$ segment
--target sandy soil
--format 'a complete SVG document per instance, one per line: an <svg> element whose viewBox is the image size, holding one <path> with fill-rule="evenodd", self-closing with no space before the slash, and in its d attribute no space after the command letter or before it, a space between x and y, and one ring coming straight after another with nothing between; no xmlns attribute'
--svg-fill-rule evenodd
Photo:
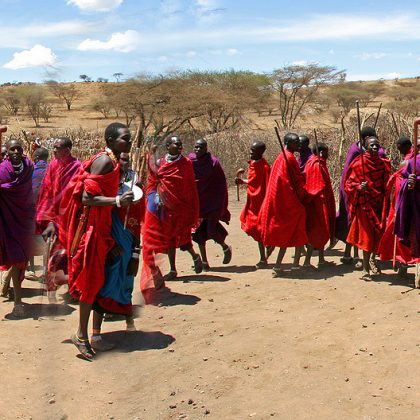
<svg viewBox="0 0 420 420"><path fill-rule="evenodd" d="M364 282L341 264L303 279L290 278L272 279L271 270L255 271L253 265L258 261L256 244L240 230L238 219L242 203L231 201L233 217L229 240L235 252L230 266L221 266L221 251L213 243L208 246L212 271L203 275L193 275L188 255L178 253L179 280L168 283L170 289L160 295L160 304L142 307L136 320L138 332L126 334L123 320L103 324L107 338L117 343L116 350L100 354L93 363L78 359L76 350L68 339L77 326L77 306L64 303L59 292L59 305L49 305L46 297L41 295L38 283L24 281L24 293L30 317L20 321L3 320L0 324L1 419L247 419L420 419L420 369L419 290L412 290L413 268L409 280L400 280L388 266L375 282ZM0 318L11 312L13 303L2 300L0 304ZM330 254L330 258L339 263L339 245ZM141 302L140 293L136 290L135 301ZM291 262L290 252L284 262Z"/></svg>

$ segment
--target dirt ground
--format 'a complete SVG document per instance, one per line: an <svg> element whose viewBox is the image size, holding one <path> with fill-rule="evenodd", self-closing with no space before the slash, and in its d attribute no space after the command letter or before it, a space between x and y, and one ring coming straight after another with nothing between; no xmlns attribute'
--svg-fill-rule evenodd
<svg viewBox="0 0 420 420"><path fill-rule="evenodd" d="M118 344L113 351L101 354L92 362L81 360L68 338L77 328L77 305L63 303L64 289L59 291L59 303L49 305L47 297L41 294L39 283L24 281L24 295L29 315L27 319L16 321L7 319L13 303L0 300L0 318L6 317L0 324L1 419L248 419L420 419L420 367L419 290L413 290L413 267L408 280L400 280L388 265L374 283L360 280L358 272L351 272L339 263L342 248L340 243L329 255L338 265L304 278L272 278L270 269L257 271L252 267L258 261L256 244L239 229L239 213L243 203L237 203L231 193L231 210L233 214L229 237L234 253L231 265L222 266L220 249L211 243L208 247L212 272L194 276L188 255L178 253L179 279L168 283L170 289L158 295L159 304L142 307L136 320L137 332L126 333L124 321L105 322L104 327L106 338ZM135 301L141 303L137 282ZM291 251L284 262L291 263Z"/></svg>

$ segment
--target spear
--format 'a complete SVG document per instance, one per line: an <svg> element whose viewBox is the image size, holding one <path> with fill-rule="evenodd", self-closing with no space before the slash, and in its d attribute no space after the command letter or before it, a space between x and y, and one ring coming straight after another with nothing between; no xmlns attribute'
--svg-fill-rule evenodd
<svg viewBox="0 0 420 420"><path fill-rule="evenodd" d="M359 102L357 99L356 103L357 115L357 120L358 128L359 138L361 153L361 159L362 169L363 179L365 179L364 157L364 149L365 145L363 140L362 138L361 127L360 110L359 106Z"/></svg>
<svg viewBox="0 0 420 420"><path fill-rule="evenodd" d="M379 106L377 114L373 128L377 128L376 127L379 117L382 106L382 101Z"/></svg>
<svg viewBox="0 0 420 420"><path fill-rule="evenodd" d="M236 178L241 178L241 175L246 171L242 168L241 168L237 170L236 174ZM239 194L240 189L240 185L238 184L236 185L237 189L237 200L239 203L240 199L240 192Z"/></svg>

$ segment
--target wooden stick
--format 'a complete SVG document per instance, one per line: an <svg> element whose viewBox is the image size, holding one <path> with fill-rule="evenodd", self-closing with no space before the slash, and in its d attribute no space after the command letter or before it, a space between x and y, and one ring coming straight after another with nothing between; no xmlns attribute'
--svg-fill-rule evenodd
<svg viewBox="0 0 420 420"><path fill-rule="evenodd" d="M318 141L316 129L314 127L314 134L315 144L316 152L318 159L318 163L319 161L319 152Z"/></svg>
<svg viewBox="0 0 420 420"><path fill-rule="evenodd" d="M361 152L361 156L362 170L363 178L365 181L365 177L364 158L364 148L365 146L364 141L362 138L361 127L360 110L359 106L359 102L357 99L356 103L357 115L357 121L358 127L359 139Z"/></svg>
<svg viewBox="0 0 420 420"><path fill-rule="evenodd" d="M373 129L374 127L376 130L376 127L379 117L382 106L382 101L379 106L375 121Z"/></svg>
<svg viewBox="0 0 420 420"><path fill-rule="evenodd" d="M2 142L2 134L7 131L7 127L5 126L1 127L0 128L0 148L1 150ZM2 160L1 155L0 157L0 163Z"/></svg>
<svg viewBox="0 0 420 420"><path fill-rule="evenodd" d="M246 171L242 168L241 168L237 170L236 174L236 178L241 178L241 175ZM240 199L240 185L238 184L236 185L237 189L237 200L239 203Z"/></svg>

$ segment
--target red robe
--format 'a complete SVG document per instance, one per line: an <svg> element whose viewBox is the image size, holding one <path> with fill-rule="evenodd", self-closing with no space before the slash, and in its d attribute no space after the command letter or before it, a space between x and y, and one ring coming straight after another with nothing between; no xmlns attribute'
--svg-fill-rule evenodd
<svg viewBox="0 0 420 420"><path fill-rule="evenodd" d="M69 292L81 301L92 304L104 283L104 275L105 263L107 255L114 245L114 241L111 234L112 218L111 214L113 206L90 206L86 228L81 238L74 256L68 260L69 284ZM119 162L115 164L113 171L104 175L91 175L89 171L93 162L97 157L106 152L101 152L82 164L82 168L79 172L70 182L63 196L60 209L62 215L59 221L59 228L60 240L66 247L67 255L71 255L70 250L79 222L82 211L84 207L81 201L83 190L94 196L116 197L120 178L120 167Z"/></svg>
<svg viewBox="0 0 420 420"><path fill-rule="evenodd" d="M350 228L346 241L362 250L376 253L382 233L381 221L383 201L385 194L385 188L390 175L390 164L389 160L378 156L373 156L369 153L365 153L355 158L348 169L345 180L345 190L347 194L349 205L349 210ZM359 188L362 181L368 181L368 189L362 192ZM364 163L364 175L363 172L362 158Z"/></svg>
<svg viewBox="0 0 420 420"><path fill-rule="evenodd" d="M266 196L262 205L259 217L259 223L261 227L262 237L262 241L265 246L274 246L283 248L304 246L308 241L306 230L306 211L303 203L307 196L304 186L304 179L303 175L300 171L298 163L291 151L285 150L287 157L290 171L292 175L294 182L290 179L284 156L281 152L275 161L272 168L267 190Z"/></svg>
<svg viewBox="0 0 420 420"><path fill-rule="evenodd" d="M143 268L141 278L141 291L154 286L150 277L150 269L155 268L155 255L159 253L167 253L169 248L176 248L187 249L191 243L191 230L198 224L199 208L199 201L194 172L192 164L188 158L182 156L174 161L167 161L165 157L161 160L160 165L156 172L149 170L147 193L147 204L144 224L142 228L143 250ZM159 198L162 206L156 206L154 201Z"/></svg>
<svg viewBox="0 0 420 420"><path fill-rule="evenodd" d="M323 249L328 241L334 238L335 219L336 215L335 199L327 166L324 158L312 155L306 163L304 172L306 180L305 188L311 197L311 201L306 205L307 213L306 226L309 242L315 249Z"/></svg>
<svg viewBox="0 0 420 420"><path fill-rule="evenodd" d="M247 191L247 200L244 208L240 216L241 226L242 230L258 242L262 242L262 237L258 222L258 218L264 198L266 194L270 173L270 167L264 158L257 161L253 160L249 161Z"/></svg>
<svg viewBox="0 0 420 420"><path fill-rule="evenodd" d="M64 159L53 159L50 163L48 167L39 192L36 208L36 233L41 235L51 220L56 226L59 215L60 204L65 189L71 180L77 173L82 162L71 156L69 156Z"/></svg>

